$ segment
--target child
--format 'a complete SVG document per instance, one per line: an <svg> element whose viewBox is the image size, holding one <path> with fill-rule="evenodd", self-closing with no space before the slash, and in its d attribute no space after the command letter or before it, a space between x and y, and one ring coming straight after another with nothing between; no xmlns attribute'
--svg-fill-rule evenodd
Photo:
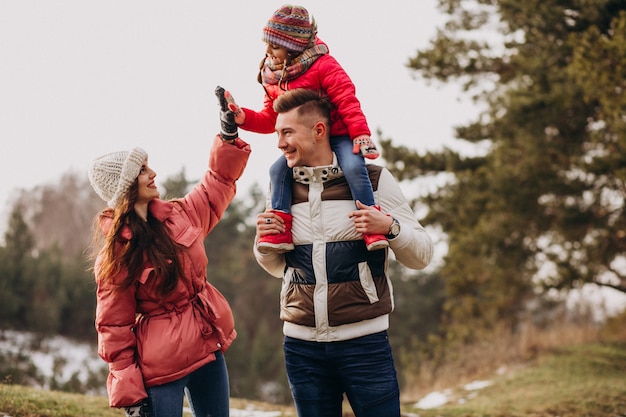
<svg viewBox="0 0 626 417"><path fill-rule="evenodd" d="M262 61L258 78L265 91L263 109L258 112L237 106L229 92L224 93L230 108L236 114L235 121L242 129L259 133L273 133L277 115L273 108L273 101L286 90L304 88L322 91L331 99L334 109L331 115L331 145L350 187L353 199L369 206L375 206L374 197L364 158L373 159L379 156L359 102L355 95L355 86L343 68L329 53L328 46L318 38L315 20L310 21L308 11L302 6L284 5L275 11L263 29L263 40L267 43L266 56ZM270 168L272 210L284 220L285 232L260 238L257 244L258 250L263 253L290 251L294 248L291 233L291 186L292 170L287 165L285 158L281 157ZM363 235L368 251L389 247L385 235Z"/></svg>

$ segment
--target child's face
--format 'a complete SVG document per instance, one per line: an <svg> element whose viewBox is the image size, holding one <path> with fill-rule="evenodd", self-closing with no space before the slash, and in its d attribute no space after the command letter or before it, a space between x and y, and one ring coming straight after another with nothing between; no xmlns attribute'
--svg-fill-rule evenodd
<svg viewBox="0 0 626 417"><path fill-rule="evenodd" d="M279 64L285 62L288 56L288 51L286 48L271 43L267 43L266 56L271 59L273 64Z"/></svg>

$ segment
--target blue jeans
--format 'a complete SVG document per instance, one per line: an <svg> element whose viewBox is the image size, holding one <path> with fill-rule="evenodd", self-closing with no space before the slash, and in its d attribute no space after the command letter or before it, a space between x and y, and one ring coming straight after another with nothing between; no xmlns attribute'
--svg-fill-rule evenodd
<svg viewBox="0 0 626 417"><path fill-rule="evenodd" d="M194 416L229 417L229 383L227 369L223 354L219 350L216 354L216 360L209 363L188 375L176 381L153 387L147 389L150 404L152 409L152 417L181 417L183 413L183 396L186 396Z"/></svg>
<svg viewBox="0 0 626 417"><path fill-rule="evenodd" d="M342 170L350 188L353 200L360 200L364 205L372 206L375 204L373 191L371 182L368 175L364 158L360 153L355 155L352 151L353 147L353 141L347 136L339 136L335 137L331 137L330 144L337 157L338 163ZM271 187L270 192L272 209L290 212L292 199L291 184L293 178L292 171L288 166L285 158L281 156L270 168L270 177Z"/></svg>
<svg viewBox="0 0 626 417"><path fill-rule="evenodd" d="M356 417L400 417L399 387L391 350L386 331L370 335L346 341L325 343L304 341L288 337L284 338L284 348L287 373L292 395L299 417L342 417L342 400L345 393Z"/></svg>

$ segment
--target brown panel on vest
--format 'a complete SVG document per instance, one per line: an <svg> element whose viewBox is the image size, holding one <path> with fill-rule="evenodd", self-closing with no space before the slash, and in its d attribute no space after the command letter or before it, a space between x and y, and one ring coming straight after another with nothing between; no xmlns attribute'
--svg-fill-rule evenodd
<svg viewBox="0 0 626 417"><path fill-rule="evenodd" d="M324 189L322 193L322 200L352 200L352 198L345 176L337 179L328 181L324 184ZM293 182L292 193L292 204L302 203L308 201L308 186L309 185L297 182ZM377 165L368 164L366 165L372 186L373 190L377 190L381 172L383 168Z"/></svg>

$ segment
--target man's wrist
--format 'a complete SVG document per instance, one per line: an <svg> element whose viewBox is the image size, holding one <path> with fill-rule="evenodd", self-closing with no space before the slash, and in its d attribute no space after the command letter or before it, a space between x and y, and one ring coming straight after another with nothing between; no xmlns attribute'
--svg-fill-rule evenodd
<svg viewBox="0 0 626 417"><path fill-rule="evenodd" d="M386 238L389 240L395 239L399 234L401 229L400 224L395 218L391 217L392 221L392 222L386 235Z"/></svg>

